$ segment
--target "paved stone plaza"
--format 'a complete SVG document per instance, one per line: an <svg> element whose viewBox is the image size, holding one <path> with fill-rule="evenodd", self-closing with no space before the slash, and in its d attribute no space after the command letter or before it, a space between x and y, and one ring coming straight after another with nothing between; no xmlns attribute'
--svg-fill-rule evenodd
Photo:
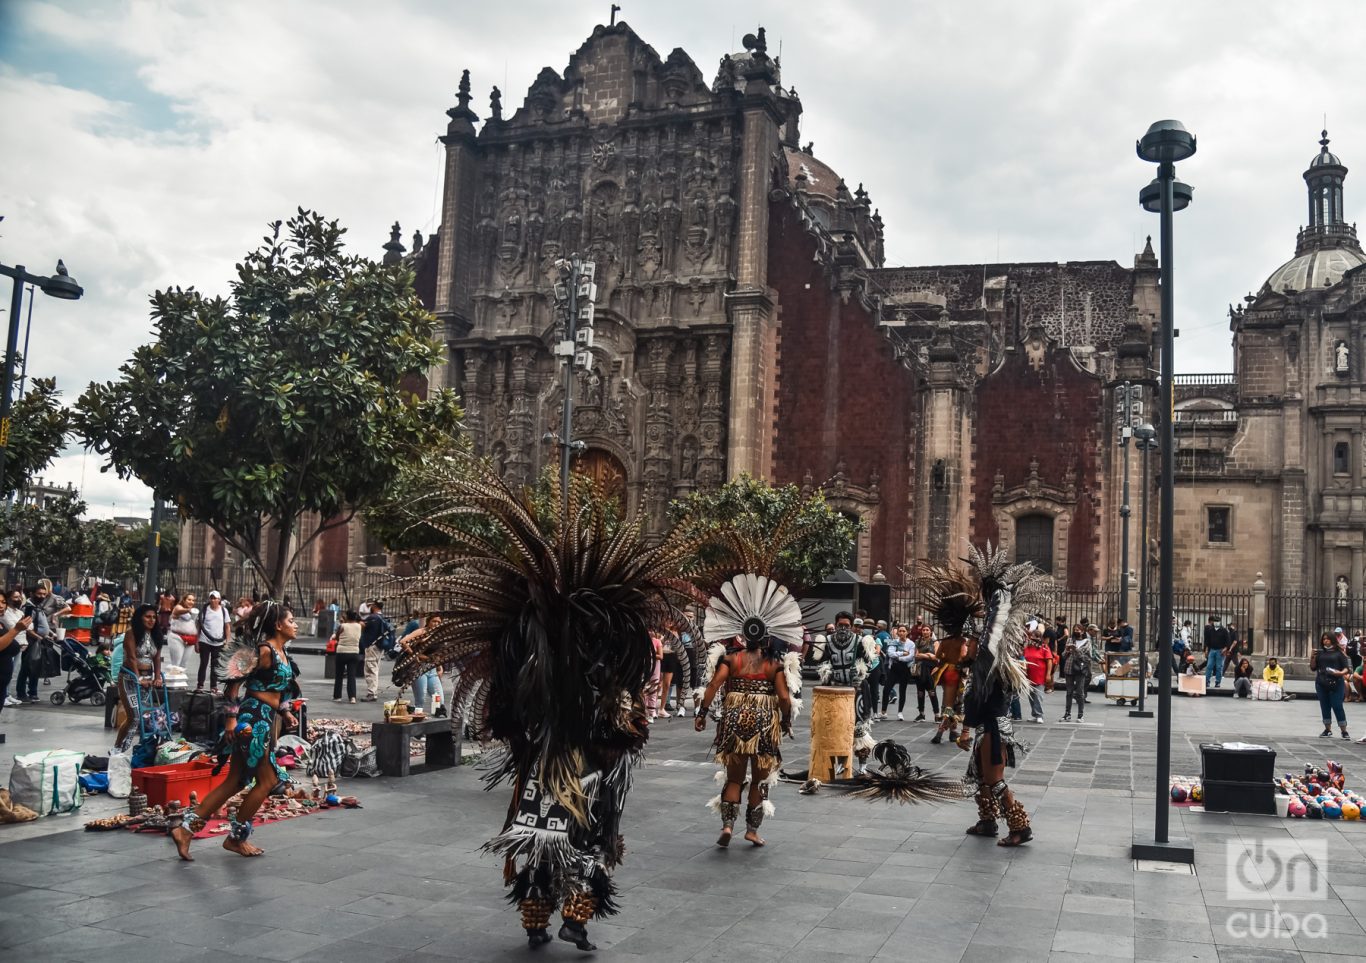
<svg viewBox="0 0 1366 963"><path fill-rule="evenodd" d="M1361 957L1366 943L1366 824L1201 814L1173 807L1171 828L1197 846L1196 875L1136 870L1128 854L1131 834L1152 821L1153 726L1096 697L1084 725L1060 724L1061 694L1049 696L1048 725L1024 725L1035 749L1011 780L1033 813L1036 841L1013 852L962 834L975 817L973 803L893 807L778 787L762 851L736 841L727 852L713 846L718 822L703 804L715 791L704 738L684 718L658 722L626 810L627 860L617 878L625 896L619 917L590 927L604 961L817 960L1265 960ZM81 815L0 828L0 955L27 963L55 960L145 963L244 959L346 961L520 960L527 957L516 914L503 900L498 863L477 851L501 823L509 792L485 793L473 767L405 778L347 781L365 809L327 812L257 830L266 857L250 861L229 855L213 839L196 842L196 863L182 865L165 839L124 833L85 834L79 824L123 803L91 798ZM1345 762L1349 786L1366 787L1366 747L1318 738L1317 706L1304 700L1280 704L1176 698L1173 772L1198 775L1200 741L1244 739L1273 745L1279 772L1330 757ZM1272 908L1227 894L1225 843L1238 838L1290 844L1326 840L1328 891L1316 900L1281 903L1281 913L1318 914L1324 936L1237 938L1247 917ZM108 736L95 709L45 706L4 711L3 779L14 753L58 746L106 752ZM967 757L952 746L930 746L928 724L881 723L874 734L903 740L924 763L960 773ZM333 715L329 684L309 682L314 715ZM571 959L581 955L566 943L540 949L541 958ZM805 734L800 728L787 759L805 768ZM1349 705L1349 721L1366 734L1366 712ZM357 718L379 717L375 705L348 707Z"/></svg>

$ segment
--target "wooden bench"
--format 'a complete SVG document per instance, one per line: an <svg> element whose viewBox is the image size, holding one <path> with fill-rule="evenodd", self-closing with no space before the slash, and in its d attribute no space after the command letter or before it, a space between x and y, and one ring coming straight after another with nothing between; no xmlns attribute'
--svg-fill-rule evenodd
<svg viewBox="0 0 1366 963"><path fill-rule="evenodd" d="M461 765L461 734L463 727L461 720L448 718L429 718L421 721L405 723L376 722L372 724L372 743L376 751L376 762L384 776L401 777L426 771ZM416 735L426 736L425 762L413 766L411 759L411 740Z"/></svg>

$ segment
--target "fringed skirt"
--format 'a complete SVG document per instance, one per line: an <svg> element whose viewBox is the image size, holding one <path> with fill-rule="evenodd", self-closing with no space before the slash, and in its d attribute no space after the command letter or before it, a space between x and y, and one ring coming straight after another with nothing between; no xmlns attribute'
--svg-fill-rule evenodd
<svg viewBox="0 0 1366 963"><path fill-rule="evenodd" d="M1025 756L1031 747L1016 735L1012 719L1006 715L989 717L984 724L978 725L973 732L967 776L969 782L978 783L982 781L983 774L980 770L980 752L984 739L989 747L990 760L993 765L1004 765L1008 768L1015 768L1019 760Z"/></svg>
<svg viewBox="0 0 1366 963"><path fill-rule="evenodd" d="M747 761L749 757L756 757L759 768L776 771L781 761L781 715L774 684L766 680L735 679L728 682L714 746L717 762L724 766Z"/></svg>

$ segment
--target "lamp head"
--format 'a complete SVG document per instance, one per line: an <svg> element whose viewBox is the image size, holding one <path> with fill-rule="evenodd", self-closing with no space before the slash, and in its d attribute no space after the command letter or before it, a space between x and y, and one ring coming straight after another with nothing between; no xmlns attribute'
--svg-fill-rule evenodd
<svg viewBox="0 0 1366 963"><path fill-rule="evenodd" d="M83 295L83 288L72 279L63 261L58 259L56 273L42 282L41 287L44 293L53 297L66 300L77 300Z"/></svg>
<svg viewBox="0 0 1366 963"><path fill-rule="evenodd" d="M1148 423L1143 423L1134 428L1134 437L1141 443L1145 443L1155 438L1157 433L1155 427Z"/></svg>
<svg viewBox="0 0 1366 963"><path fill-rule="evenodd" d="M1196 152L1196 139L1178 120L1168 119L1154 122L1136 145L1138 156L1147 161L1155 163L1174 163L1187 159Z"/></svg>
<svg viewBox="0 0 1366 963"><path fill-rule="evenodd" d="M1161 208L1162 186L1160 179L1154 179L1140 191L1139 201L1141 206L1150 213L1160 213ZM1173 212L1185 209L1191 202L1193 198L1193 189L1190 185L1174 180L1172 184L1173 190Z"/></svg>

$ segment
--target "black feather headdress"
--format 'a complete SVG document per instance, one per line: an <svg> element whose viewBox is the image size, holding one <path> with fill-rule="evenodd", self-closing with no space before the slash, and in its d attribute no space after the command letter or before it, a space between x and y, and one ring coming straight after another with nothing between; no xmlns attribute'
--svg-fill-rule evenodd
<svg viewBox="0 0 1366 963"><path fill-rule="evenodd" d="M577 819L583 818L587 801L580 780L586 768L606 769L643 747L648 729L639 695L650 682L654 655L650 635L693 590L678 574L696 544L667 536L654 547L646 543L635 519L614 525L599 490L572 487L568 522L540 523L528 494L516 494L494 474L432 479L432 495L425 500L423 523L444 534L451 546L433 554L426 574L403 580L400 592L441 616L441 622L414 642L394 666L394 682L404 686L432 665L459 674L452 705L484 738L506 742L507 752L485 777L490 787L515 774L537 773L540 784Z"/></svg>

